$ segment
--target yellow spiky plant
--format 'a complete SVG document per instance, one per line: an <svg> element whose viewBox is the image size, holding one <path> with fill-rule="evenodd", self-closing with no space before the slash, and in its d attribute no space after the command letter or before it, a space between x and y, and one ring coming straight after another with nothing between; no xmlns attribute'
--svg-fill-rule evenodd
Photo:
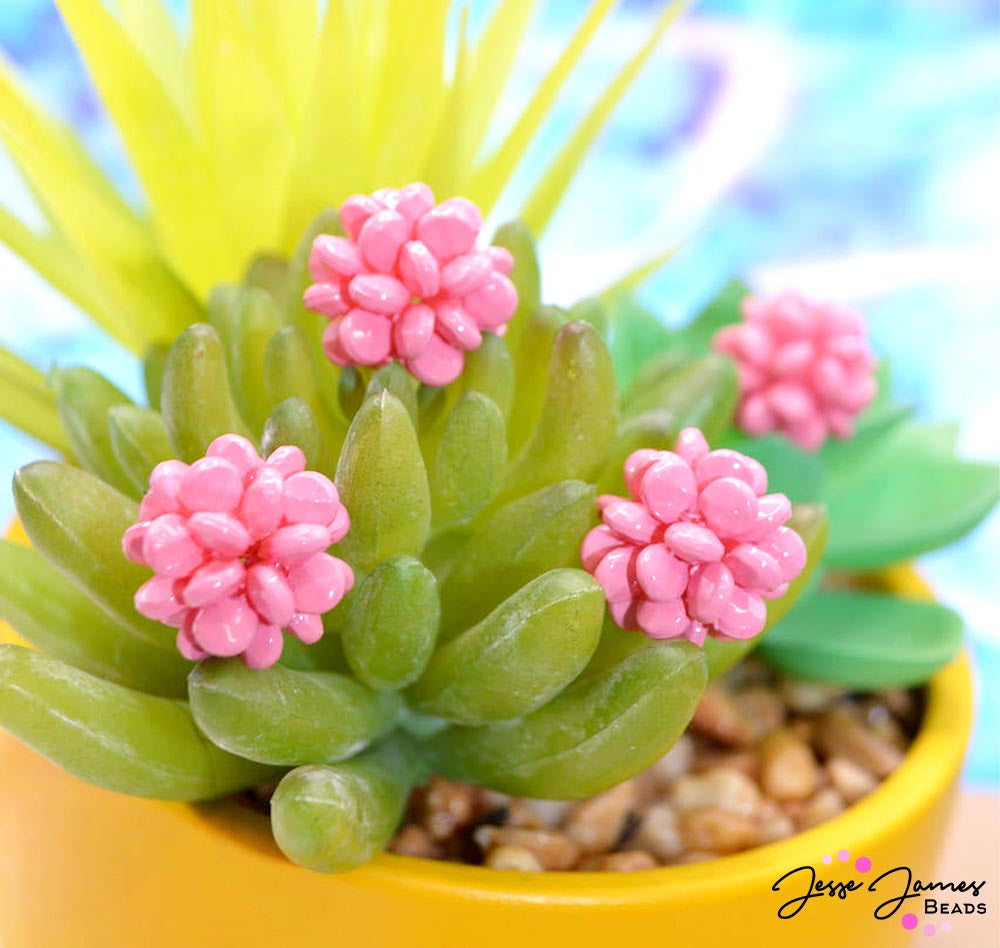
<svg viewBox="0 0 1000 948"><path fill-rule="evenodd" d="M0 206L0 240L121 344L139 354L199 319L211 286L237 277L257 254L288 254L311 219L351 194L424 179L441 195L465 194L487 211L493 207L578 62L618 0L594 0L517 120L489 153L482 152L486 133L539 0L498 0L475 43L468 41L464 8L458 31L449 31L451 0L190 0L190 36L183 39L163 0L114 0L112 9L98 0L55 0L121 140L144 195L144 206L133 208L89 156L69 128L44 111L25 90L9 64L0 60L0 136L36 199L47 226L37 233ZM538 178L520 214L537 236L544 229L581 161L610 114L685 3L666 3L645 42L619 70ZM0 402L9 421L36 437L62 448L54 400L39 371L0 347Z"/></svg>

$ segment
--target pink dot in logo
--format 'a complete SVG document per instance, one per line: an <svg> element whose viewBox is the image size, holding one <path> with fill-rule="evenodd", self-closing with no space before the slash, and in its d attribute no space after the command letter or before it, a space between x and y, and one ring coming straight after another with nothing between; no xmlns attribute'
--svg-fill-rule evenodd
<svg viewBox="0 0 1000 948"><path fill-rule="evenodd" d="M855 863L856 870L861 873L866 873L871 870L872 864L869 857L864 856L858 858Z"/></svg>
<svg viewBox="0 0 1000 948"><path fill-rule="evenodd" d="M934 924L927 924L923 930L925 935L929 936L933 936L936 931Z"/></svg>
<svg viewBox="0 0 1000 948"><path fill-rule="evenodd" d="M902 917L901 922L904 929L911 930L916 929L918 922L918 920L915 914L911 913L907 913Z"/></svg>
<svg viewBox="0 0 1000 948"><path fill-rule="evenodd" d="M850 857L850 853L846 850L841 850L837 853L837 857L840 862L847 862Z"/></svg>
<svg viewBox="0 0 1000 948"><path fill-rule="evenodd" d="M832 856L827 854L822 857L822 863L825 865L830 865L832 862Z"/></svg>

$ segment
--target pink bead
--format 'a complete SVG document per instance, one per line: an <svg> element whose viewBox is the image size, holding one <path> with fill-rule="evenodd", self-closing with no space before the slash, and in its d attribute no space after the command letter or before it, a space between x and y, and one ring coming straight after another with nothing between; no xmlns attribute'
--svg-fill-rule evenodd
<svg viewBox="0 0 1000 948"><path fill-rule="evenodd" d="M684 636L688 629L690 622L682 601L677 599L667 602L658 602L644 599L637 607L636 616L639 626L646 634L655 639L670 639Z"/></svg>
<svg viewBox="0 0 1000 948"><path fill-rule="evenodd" d="M335 282L330 276L337 277L350 278L364 270L364 263L361 253L357 245L347 238L321 234L315 240L312 246L309 263L311 275L316 282Z"/></svg>
<svg viewBox="0 0 1000 948"><path fill-rule="evenodd" d="M388 359L391 349L391 323L387 318L366 310L357 308L350 311L340 324L339 335L340 343L353 364L372 366L381 364Z"/></svg>
<svg viewBox="0 0 1000 948"><path fill-rule="evenodd" d="M289 523L310 523L327 525L333 520L341 506L336 488L328 478L314 471L303 471L292 475L286 480L284 486L284 516Z"/></svg>
<svg viewBox="0 0 1000 948"><path fill-rule="evenodd" d="M698 428L689 427L682 430L679 434L675 450L693 469L696 463L708 454L709 446L703 434Z"/></svg>
<svg viewBox="0 0 1000 948"><path fill-rule="evenodd" d="M480 252L460 255L450 261L441 269L440 288L444 294L454 297L463 297L472 291L488 277L493 269L493 263L488 254Z"/></svg>
<svg viewBox="0 0 1000 948"><path fill-rule="evenodd" d="M411 301L411 294L404 284L394 276L378 273L362 273L351 279L348 290L351 298L360 310L384 316L393 316L401 312Z"/></svg>
<svg viewBox="0 0 1000 948"><path fill-rule="evenodd" d="M431 189L424 183L416 182L405 186L398 191L393 207L408 220L411 224L433 208L435 203L435 198Z"/></svg>
<svg viewBox="0 0 1000 948"><path fill-rule="evenodd" d="M711 624L717 620L728 603L735 587L734 577L727 567L720 562L702 564L694 569L687 589L686 600L689 612L692 616L702 623Z"/></svg>
<svg viewBox="0 0 1000 948"><path fill-rule="evenodd" d="M410 241L402 247L399 257L399 274L401 280L412 295L424 298L429 298L437 295L440 287L440 270L436 257L419 241Z"/></svg>
<svg viewBox="0 0 1000 948"><path fill-rule="evenodd" d="M280 528L268 536L260 545L260 556L265 560L274 560L289 564L301 561L316 553L324 551L330 545L330 531L325 527L317 524L299 523Z"/></svg>
<svg viewBox="0 0 1000 948"><path fill-rule="evenodd" d="M699 488L704 488L710 481L724 477L734 477L747 483L753 490L755 494L763 494L767 488L767 475L763 466L759 462L736 451L725 449L719 449L706 454L693 466Z"/></svg>
<svg viewBox="0 0 1000 948"><path fill-rule="evenodd" d="M295 601L289 583L279 570L264 563L258 563L250 568L246 573L247 598L263 623L276 625L280 628L287 624L296 610Z"/></svg>
<svg viewBox="0 0 1000 948"><path fill-rule="evenodd" d="M769 494L758 498L757 505L757 516L755 524L750 528L739 535L737 539L755 542L772 534L776 528L782 525L791 517L792 511L791 505L787 497L783 494Z"/></svg>
<svg viewBox="0 0 1000 948"><path fill-rule="evenodd" d="M602 516L605 524L623 540L641 544L647 544L652 542L657 532L662 529L662 524L649 514L641 503L617 499L603 509Z"/></svg>
<svg viewBox="0 0 1000 948"><path fill-rule="evenodd" d="M192 511L217 511L222 512L234 510L239 503L243 488L241 472L230 462L220 457L205 457L193 463L181 480L180 497L183 506Z"/></svg>
<svg viewBox="0 0 1000 948"><path fill-rule="evenodd" d="M155 496L160 508L160 512L177 512L181 506L180 491L183 480L190 467L180 461L171 459L157 464L153 469L150 476L150 493Z"/></svg>
<svg viewBox="0 0 1000 948"><path fill-rule="evenodd" d="M406 308L396 323L393 332L393 340L396 353L400 359L407 360L417 359L425 352L434 333L435 321L435 312L428 306L419 302Z"/></svg>
<svg viewBox="0 0 1000 948"><path fill-rule="evenodd" d="M251 545L252 539L249 531L240 519L232 514L213 512L198 512L187 519L187 527L193 537L208 553L227 559L243 555Z"/></svg>
<svg viewBox="0 0 1000 948"><path fill-rule="evenodd" d="M640 592L635 573L635 563L638 551L634 546L620 546L605 555L594 571L593 576L605 591L608 602L612 603L625 601L630 599Z"/></svg>
<svg viewBox="0 0 1000 948"><path fill-rule="evenodd" d="M682 521L673 524L665 530L664 541L674 555L690 563L714 562L720 560L724 554L724 545L712 531L706 527L695 523Z"/></svg>
<svg viewBox="0 0 1000 948"><path fill-rule="evenodd" d="M142 615L152 620L165 622L185 612L185 606L176 593L176 581L169 576L155 576L140 587L135 594L134 603L136 610Z"/></svg>
<svg viewBox="0 0 1000 948"><path fill-rule="evenodd" d="M280 628L273 625L259 624L252 640L243 653L243 660L247 667L258 670L270 667L280 659L283 649L283 636Z"/></svg>
<svg viewBox="0 0 1000 948"><path fill-rule="evenodd" d="M340 339L340 328L343 318L336 318L325 328L322 338L323 351L331 361L340 366L346 366L352 364L350 358Z"/></svg>
<svg viewBox="0 0 1000 948"><path fill-rule="evenodd" d="M691 642L699 647L703 645L708 631L707 626L697 620L692 620L684 637Z"/></svg>
<svg viewBox="0 0 1000 948"><path fill-rule="evenodd" d="M344 595L344 578L341 572L340 561L328 554L318 553L301 563L289 572L288 579L289 587L293 595L295 607L299 612L321 613L333 608Z"/></svg>
<svg viewBox="0 0 1000 948"><path fill-rule="evenodd" d="M341 225L349 239L356 241L360 234L361 229L369 217L381 209L379 203L366 195L355 195L350 197L342 204L339 214Z"/></svg>
<svg viewBox="0 0 1000 948"><path fill-rule="evenodd" d="M478 348L482 343L482 336L476 324L465 311L459 302L452 300L443 300L435 307L436 319L436 331L446 343L458 349L468 351Z"/></svg>
<svg viewBox="0 0 1000 948"><path fill-rule="evenodd" d="M269 455L266 462L268 466L277 470L283 477L287 478L304 470L306 466L305 456L301 449L294 445L285 445L277 448Z"/></svg>
<svg viewBox="0 0 1000 948"><path fill-rule="evenodd" d="M184 518L178 514L165 514L150 523L143 538L142 555L148 565L156 572L165 576L176 578L187 576L203 562L204 552L194 540L188 530Z"/></svg>
<svg viewBox="0 0 1000 948"><path fill-rule="evenodd" d="M743 301L744 323L721 328L713 340L713 348L736 359L742 392L736 418L742 428L757 437L777 429L806 451L817 450L831 433L840 438L853 434L855 417L869 405L876 394L873 357L867 341L864 317L845 307L827 304L811 304L792 294L785 294L770 300L747 298Z"/></svg>
<svg viewBox="0 0 1000 948"><path fill-rule="evenodd" d="M463 298L463 306L481 329L495 331L509 320L516 312L518 301L517 292L512 282L501 273L495 271Z"/></svg>
<svg viewBox="0 0 1000 948"><path fill-rule="evenodd" d="M490 258L494 269L504 276L510 276L514 266L514 258L507 248L499 246L488 246L484 251Z"/></svg>
<svg viewBox="0 0 1000 948"><path fill-rule="evenodd" d="M319 641L324 632L322 621L319 615L312 613L295 613L289 623L288 628L302 643L309 645Z"/></svg>
<svg viewBox="0 0 1000 948"><path fill-rule="evenodd" d="M641 480L646 471L658 460L664 456L664 452L648 449L641 449L629 455L625 462L624 469L624 478L627 488L634 499L639 500L641 495Z"/></svg>
<svg viewBox="0 0 1000 948"><path fill-rule="evenodd" d="M242 563L237 560L213 560L200 567L185 583L182 596L185 605L189 607L202 607L233 595L243 583L246 573Z"/></svg>
<svg viewBox="0 0 1000 948"><path fill-rule="evenodd" d="M250 644L257 630L258 620L253 610L243 598L228 598L197 610L191 628L195 642L208 654L219 657L231 657L244 652Z"/></svg>
<svg viewBox="0 0 1000 948"><path fill-rule="evenodd" d="M715 623L718 630L724 636L734 640L742 640L754 637L763 631L766 621L766 607L759 596L736 587L728 603Z"/></svg>
<svg viewBox="0 0 1000 948"><path fill-rule="evenodd" d="M124 555L130 562L145 566L148 565L142 551L143 543L148 527L148 522L142 521L129 527L123 536L122 547Z"/></svg>
<svg viewBox="0 0 1000 948"><path fill-rule="evenodd" d="M206 452L206 456L222 458L232 464L244 479L249 472L257 469L263 462L253 445L247 438L233 434L227 434L218 437L212 441Z"/></svg>
<svg viewBox="0 0 1000 948"><path fill-rule="evenodd" d="M348 532L350 525L350 518L346 508L341 504L334 518L329 525L330 540L331 544L338 543Z"/></svg>
<svg viewBox="0 0 1000 948"><path fill-rule="evenodd" d="M585 537L581 549L581 559L585 569L592 573L603 558L609 551L622 545L622 539L608 527L602 524L590 530Z"/></svg>
<svg viewBox="0 0 1000 948"><path fill-rule="evenodd" d="M423 242L439 261L444 262L468 251L475 241L482 224L482 219L478 209L470 202L461 198L452 198L437 206L423 215L417 223L416 231L418 239Z"/></svg>
<svg viewBox="0 0 1000 948"><path fill-rule="evenodd" d="M756 522L758 508L756 495L751 487L743 481L733 477L724 477L712 481L703 488L698 499L698 508L706 524L710 529L723 536L737 536L754 526Z"/></svg>
<svg viewBox="0 0 1000 948"><path fill-rule="evenodd" d="M666 601L678 599L683 595L689 579L689 567L674 556L664 544L653 544L645 547L639 554L636 561L636 578L644 594L649 600Z"/></svg>
<svg viewBox="0 0 1000 948"><path fill-rule="evenodd" d="M782 571L777 559L757 546L747 543L736 546L723 560L724 565L728 567L737 583L745 588L762 589L774 588L783 581Z"/></svg>
<svg viewBox="0 0 1000 948"><path fill-rule="evenodd" d="M678 455L665 451L663 457L656 461L644 474L642 478L640 491L642 499L654 517L664 523L671 523L695 507L698 495L695 477L689 465Z"/></svg>
<svg viewBox="0 0 1000 948"><path fill-rule="evenodd" d="M401 248L410 236L410 223L400 214L392 210L382 210L369 217L360 230L358 241L358 247L361 256L369 268L376 271L389 271L394 267Z"/></svg>
<svg viewBox="0 0 1000 948"><path fill-rule="evenodd" d="M761 543L762 548L777 560L780 567L781 577L784 582L789 582L797 577L803 570L807 560L807 553L804 543L798 533L790 528L782 526L777 528L771 537Z"/></svg>
<svg viewBox="0 0 1000 948"><path fill-rule="evenodd" d="M417 358L406 361L407 368L421 381L430 386L441 386L449 384L459 376L463 368L464 358L460 350L444 341L438 333L434 333L423 352Z"/></svg>
<svg viewBox="0 0 1000 948"><path fill-rule="evenodd" d="M345 314L350 308L350 304L339 285L328 283L315 283L306 289L303 295L303 302L306 308L320 313L330 318Z"/></svg>
<svg viewBox="0 0 1000 948"><path fill-rule="evenodd" d="M642 600L628 599L620 602L608 602L608 610L613 620L620 628L628 630L636 630L640 628L636 617L637 607Z"/></svg>
<svg viewBox="0 0 1000 948"><path fill-rule="evenodd" d="M192 661L199 661L208 655L195 641L190 629L190 624L188 624L178 629L176 637L176 645L178 650L185 659Z"/></svg>
<svg viewBox="0 0 1000 948"><path fill-rule="evenodd" d="M272 466L265 466L256 473L245 489L239 509L239 516L253 538L260 539L277 529L284 515L284 478L279 470Z"/></svg>

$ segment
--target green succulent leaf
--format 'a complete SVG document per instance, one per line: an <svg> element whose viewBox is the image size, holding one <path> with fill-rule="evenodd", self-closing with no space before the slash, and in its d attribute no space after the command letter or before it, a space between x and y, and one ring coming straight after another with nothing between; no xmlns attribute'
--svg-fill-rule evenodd
<svg viewBox="0 0 1000 948"><path fill-rule="evenodd" d="M606 462L608 445L617 426L617 391L612 360L598 333L586 323L568 323L556 333L549 365L547 386L538 423L529 441L511 465L501 497L508 499L526 494L553 482L566 479L593 480Z"/></svg>
<svg viewBox="0 0 1000 948"><path fill-rule="evenodd" d="M289 859L303 867L321 872L342 872L362 865L387 846L401 821L411 786L423 779L423 768L413 751L396 736L351 760L330 766L312 765L295 768L281 780L271 800L272 829L276 843Z"/></svg>
<svg viewBox="0 0 1000 948"><path fill-rule="evenodd" d="M678 371L695 360L679 348L672 348L649 359L635 375L622 397L621 408L623 417L631 417L659 407L660 390Z"/></svg>
<svg viewBox="0 0 1000 948"><path fill-rule="evenodd" d="M14 476L13 492L18 515L32 544L46 560L130 633L152 646L163 649L171 657L174 653L173 634L160 623L145 619L134 609L133 596L139 586L152 576L150 571L125 559L121 546L123 534L138 518L138 504L88 472L59 462L38 461L19 469Z"/></svg>
<svg viewBox="0 0 1000 948"><path fill-rule="evenodd" d="M50 384L55 392L62 425L69 439L71 450L84 467L118 489L133 494L136 489L114 454L108 423L108 412L112 407L132 404L129 398L99 373L84 367L54 368L50 375Z"/></svg>
<svg viewBox="0 0 1000 948"><path fill-rule="evenodd" d="M250 288L241 291L236 302L232 337L228 341L228 363L232 384L233 396L240 416L245 419L255 433L262 429L271 408L271 400L266 386L261 378L269 345L279 326L278 314L272 297L264 289Z"/></svg>
<svg viewBox="0 0 1000 948"><path fill-rule="evenodd" d="M398 362L393 361L376 370L372 376L365 393L366 398L374 397L383 391L387 391L396 397L405 407L415 428L418 418L417 390L418 386L417 380Z"/></svg>
<svg viewBox="0 0 1000 948"><path fill-rule="evenodd" d="M961 460L950 456L951 430L930 425L914 424L901 427L879 447L878 454L853 475L833 485L828 498L831 536L826 558L830 565L848 569L876 569L949 544L969 531L987 515L1000 497L1000 472L995 465Z"/></svg>
<svg viewBox="0 0 1000 948"><path fill-rule="evenodd" d="M257 288L267 292L279 312L283 311L287 300L289 265L288 261L280 257L267 254L260 254L251 261L244 274L243 285L248 288Z"/></svg>
<svg viewBox="0 0 1000 948"><path fill-rule="evenodd" d="M148 490L150 473L157 464L172 457L173 451L162 418L157 411L133 405L113 406L108 413L108 423L112 448L118 462L133 488L128 492L134 496L141 496Z"/></svg>
<svg viewBox="0 0 1000 948"><path fill-rule="evenodd" d="M823 501L827 495L829 487L828 471L820 454L804 451L782 435L773 434L757 438L748 437L733 429L719 444L740 452L759 461L768 472L768 491L785 493L793 503L806 503Z"/></svg>
<svg viewBox="0 0 1000 948"><path fill-rule="evenodd" d="M195 324L180 334L169 350L164 369L161 398L161 411L170 441L181 460L192 462L203 456L211 442L220 435L230 433L250 436L232 399L223 344L217 332L208 324Z"/></svg>
<svg viewBox="0 0 1000 948"><path fill-rule="evenodd" d="M97 676L137 690L172 697L186 696L186 679L190 666L177 652L154 646L138 638L112 619L72 585L33 548L6 540L0 540L0 619L10 624L26 641L55 658Z"/></svg>
<svg viewBox="0 0 1000 948"><path fill-rule="evenodd" d="M336 481L343 501L351 515L351 528L341 545L347 560L367 572L387 557L401 553L418 555L427 540L430 522L430 489L414 426L406 409L398 398L385 390L365 400L352 422L338 463Z"/></svg>
<svg viewBox="0 0 1000 948"><path fill-rule="evenodd" d="M507 446L503 415L495 403L487 397L470 390L455 405L438 446L431 476L432 524L438 529L468 522L485 507L500 490L506 468Z"/></svg>
<svg viewBox="0 0 1000 948"><path fill-rule="evenodd" d="M707 682L703 651L687 642L648 642L609 668L580 678L547 704L522 719L474 727L453 726L428 739L425 746L436 772L507 793L549 799L575 799L594 794L624 781L656 761L676 742L691 718Z"/></svg>
<svg viewBox="0 0 1000 948"><path fill-rule="evenodd" d="M407 698L419 711L471 726L525 715L547 702L580 674L597 646L605 611L604 591L585 571L573 569L559 569L542 574L509 597L480 622L447 643L435 653L422 677L407 693Z"/></svg>
<svg viewBox="0 0 1000 948"><path fill-rule="evenodd" d="M160 407L163 372L169 347L158 342L148 348L142 362L143 383L148 405L154 410L159 411Z"/></svg>
<svg viewBox="0 0 1000 948"><path fill-rule="evenodd" d="M14 645L0 645L0 726L68 772L99 787L136 796L182 801L214 798L271 779L276 773L271 769L228 754L211 743L199 731L185 702L144 694L94 676L41 653Z"/></svg>
<svg viewBox="0 0 1000 948"><path fill-rule="evenodd" d="M777 626L807 588L821 560L828 541L829 525L824 508L820 505L798 504L793 509L793 514L787 525L798 532L804 542L807 553L807 561L802 573L790 584L787 592L780 599L767 601L767 621L760 636L743 641L725 642L710 638L705 640L704 647L710 679L714 680L761 643L773 628Z"/></svg>
<svg viewBox="0 0 1000 948"><path fill-rule="evenodd" d="M652 314L638 304L634 297L626 294L617 294L608 302L613 326L609 346L618 383L622 390L627 390L636 374L645 366L650 358L668 349L673 341L673 334Z"/></svg>
<svg viewBox="0 0 1000 948"><path fill-rule="evenodd" d="M422 563L412 557L401 555L388 559L377 567L358 587L340 636L346 660L356 677L367 685L380 690L399 689L409 685L421 675L434 649L440 625L440 605L436 578Z"/></svg>
<svg viewBox="0 0 1000 948"><path fill-rule="evenodd" d="M298 671L277 664L265 669L249 669L240 659L202 661L191 673L188 681L191 710L199 727L217 746L246 759L277 765L334 762L354 755L393 726L401 702L396 694L375 692L351 678L331 672Z"/></svg>
<svg viewBox="0 0 1000 948"><path fill-rule="evenodd" d="M535 429L542 407L546 392L550 360L556 334L569 318L564 310L550 306L542 306L532 312L525 323L520 346L513 348L516 383L507 429L510 455L514 456L527 442Z"/></svg>
<svg viewBox="0 0 1000 948"><path fill-rule="evenodd" d="M963 642L963 619L952 610L936 602L913 601L875 592L819 589L805 596L760 645L764 658L782 672L802 679L829 682L859 690L915 686L927 680L954 657Z"/></svg>
<svg viewBox="0 0 1000 948"><path fill-rule="evenodd" d="M466 354L465 365L461 379L466 392L477 392L487 397L497 405L505 419L510 415L515 389L515 376L514 363L507 344L504 339L492 333L485 333L480 347Z"/></svg>
<svg viewBox="0 0 1000 948"><path fill-rule="evenodd" d="M306 402L297 397L291 397L279 403L270 414L264 426L261 445L264 456L268 455L277 448L284 445L297 445L305 455L307 469L326 471L331 470L328 454L316 419Z"/></svg>
<svg viewBox="0 0 1000 948"><path fill-rule="evenodd" d="M743 318L741 308L742 300L750 294L750 289L742 280L734 278L727 282L713 299L685 326L677 333L676 344L694 355L701 355L709 351L713 337L719 330L728 325L741 322Z"/></svg>
<svg viewBox="0 0 1000 948"><path fill-rule="evenodd" d="M503 600L542 573L551 569L578 565L580 545L596 514L596 493L593 486L577 481L562 481L512 502L501 508L480 526L462 550L459 559L442 583L441 594L444 633L448 635L477 622Z"/></svg>

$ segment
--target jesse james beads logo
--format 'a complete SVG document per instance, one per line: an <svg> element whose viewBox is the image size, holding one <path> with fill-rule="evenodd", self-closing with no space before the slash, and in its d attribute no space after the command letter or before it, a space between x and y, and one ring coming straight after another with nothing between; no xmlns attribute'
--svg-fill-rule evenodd
<svg viewBox="0 0 1000 948"><path fill-rule="evenodd" d="M986 914L988 905L979 898L987 883L975 881L923 881L914 877L913 871L908 866L899 866L885 870L875 878L870 877L875 869L869 856L861 856L854 860L853 867L861 878L838 882L824 881L813 866L802 866L785 873L772 886L772 890L786 898L777 911L779 919L788 920L800 915L812 899L826 897L845 900L855 893L874 896L873 918L879 922L896 918L905 930L915 930L922 924L922 932L928 936L951 930L950 916ZM847 863L852 859L848 850L840 850L836 855L838 862ZM835 858L828 854L822 857L822 864L830 866Z"/></svg>

